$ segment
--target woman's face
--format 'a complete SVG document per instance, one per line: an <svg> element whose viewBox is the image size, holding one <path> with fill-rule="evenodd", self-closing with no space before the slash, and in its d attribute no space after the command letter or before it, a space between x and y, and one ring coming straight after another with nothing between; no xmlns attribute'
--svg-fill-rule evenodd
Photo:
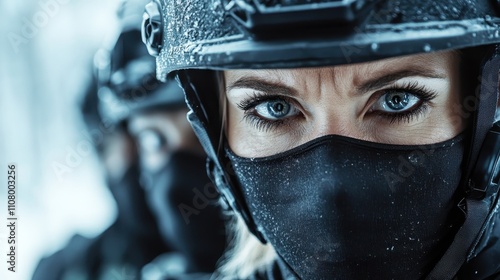
<svg viewBox="0 0 500 280"><path fill-rule="evenodd" d="M464 129L464 121L459 117L458 110L462 97L459 78L460 62L459 54L455 52L440 52L394 58L361 64L355 64L332 67L267 70L229 70L224 72L227 102L227 135L230 147L237 155L245 157L261 157L277 154L324 135L336 134L368 141L390 144L415 145L437 143L454 137Z"/></svg>

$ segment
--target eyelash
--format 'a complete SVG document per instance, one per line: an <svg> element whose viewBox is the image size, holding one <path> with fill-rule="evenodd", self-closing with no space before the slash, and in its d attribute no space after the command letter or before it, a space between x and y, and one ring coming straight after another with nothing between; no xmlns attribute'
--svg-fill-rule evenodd
<svg viewBox="0 0 500 280"><path fill-rule="evenodd" d="M388 88L381 90L382 94L379 94L377 98L379 98L384 94L387 94L393 92L407 92L415 96L420 99L419 103L416 108L412 109L408 111L397 113L390 113L378 112L379 116L388 118L390 124L404 122L409 123L424 114L429 107L429 105L434 98L438 95L436 91L431 90L422 85L417 82L409 82L399 86L392 86Z"/></svg>
<svg viewBox="0 0 500 280"><path fill-rule="evenodd" d="M265 101L269 101L282 100L289 103L293 103L292 99L282 96L275 96L267 95L260 93L254 91L250 97L241 101L237 106L239 108L244 111L244 115L243 120L254 126L256 129L268 132L281 126L290 124L288 119L279 120L275 120L271 121L260 117L253 112L254 107Z"/></svg>
<svg viewBox="0 0 500 280"><path fill-rule="evenodd" d="M429 103L437 96L437 92L429 89L417 82L409 82L399 86L395 85L381 90L381 94L377 94L377 101L382 95L394 92L407 92L415 96L420 99L420 101L416 108L411 110L399 113L391 113L377 112L378 116L388 119L390 124L404 122L409 123L423 114L424 114L429 107ZM292 99L284 96L276 96L264 94L254 91L250 97L240 102L237 107L244 111L244 115L243 120L247 121L257 129L266 132L279 128L284 125L290 125L290 120L294 117L278 120L268 120L258 116L253 110L255 106L265 101L271 101L282 100L292 104L294 103Z"/></svg>

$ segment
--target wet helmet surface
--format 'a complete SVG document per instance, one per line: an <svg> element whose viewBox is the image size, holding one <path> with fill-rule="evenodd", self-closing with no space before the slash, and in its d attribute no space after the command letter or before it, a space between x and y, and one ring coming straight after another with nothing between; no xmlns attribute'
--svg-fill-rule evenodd
<svg viewBox="0 0 500 280"><path fill-rule="evenodd" d="M111 49L102 49L97 52L95 59L95 65L99 90L98 94L100 102L99 106L99 111L103 118L112 123L117 123L127 118L133 113L153 109L157 107L167 107L176 108L185 106L184 97L182 90L177 84L172 77L167 78L168 82L162 83L156 79L155 59L149 55L146 47L142 44L141 37L141 33L139 29L129 29L120 33L114 45Z"/></svg>
<svg viewBox="0 0 500 280"><path fill-rule="evenodd" d="M192 68L204 69L259 68L283 68L342 64L367 61L395 56L449 49L456 49L500 42L499 27L500 23L498 2L490 0L463 0L421 1L417 0L385 1L367 0L289 1L248 0L244 1L222 0L203 1L155 1L148 4L143 23L144 36L151 53L158 54L158 74L160 79L173 70Z"/></svg>

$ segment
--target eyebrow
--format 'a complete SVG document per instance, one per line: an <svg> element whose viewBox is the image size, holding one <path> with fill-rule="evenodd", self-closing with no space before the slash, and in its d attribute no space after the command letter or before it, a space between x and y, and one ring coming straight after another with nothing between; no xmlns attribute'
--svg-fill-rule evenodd
<svg viewBox="0 0 500 280"><path fill-rule="evenodd" d="M281 95L293 97L298 95L297 91L293 88L289 87L278 82L267 81L263 79L255 77L242 77L234 82L227 86L226 93L233 89L242 88L247 88L252 89L266 93L273 93Z"/></svg>
<svg viewBox="0 0 500 280"><path fill-rule="evenodd" d="M369 80L357 87L357 91L361 95L387 86L401 79L411 77L421 77L433 79L447 79L446 75L438 73L428 69L414 69L410 70L404 70L393 72L395 73L384 74ZM233 89L242 88L247 88L252 89L266 93L272 93L292 97L298 95L297 91L293 88L282 84L278 82L268 81L262 78L249 76L251 77L242 77L237 80L226 87L226 93Z"/></svg>
<svg viewBox="0 0 500 280"><path fill-rule="evenodd" d="M369 80L365 82L361 85L357 87L357 91L362 94L382 88L391 84L401 79L411 77L421 77L433 79L446 79L447 77L446 75L435 72L431 70L425 69L413 69L411 70L404 70L382 75Z"/></svg>

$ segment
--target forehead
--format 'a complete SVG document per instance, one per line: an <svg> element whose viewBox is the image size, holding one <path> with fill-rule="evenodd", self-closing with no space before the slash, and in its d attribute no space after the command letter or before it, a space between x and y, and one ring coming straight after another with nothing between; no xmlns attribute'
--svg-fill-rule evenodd
<svg viewBox="0 0 500 280"><path fill-rule="evenodd" d="M446 76L449 70L455 67L460 58L458 51L447 51L443 52L439 52L398 57L365 63L343 65L331 67L307 68L254 70L250 69L238 70L229 70L225 71L226 82L230 83L242 78L256 78L290 85L307 80L313 77L320 78L332 77L341 81L349 80L356 84L361 81L375 77L397 72L405 72L424 75L432 73L437 76Z"/></svg>

